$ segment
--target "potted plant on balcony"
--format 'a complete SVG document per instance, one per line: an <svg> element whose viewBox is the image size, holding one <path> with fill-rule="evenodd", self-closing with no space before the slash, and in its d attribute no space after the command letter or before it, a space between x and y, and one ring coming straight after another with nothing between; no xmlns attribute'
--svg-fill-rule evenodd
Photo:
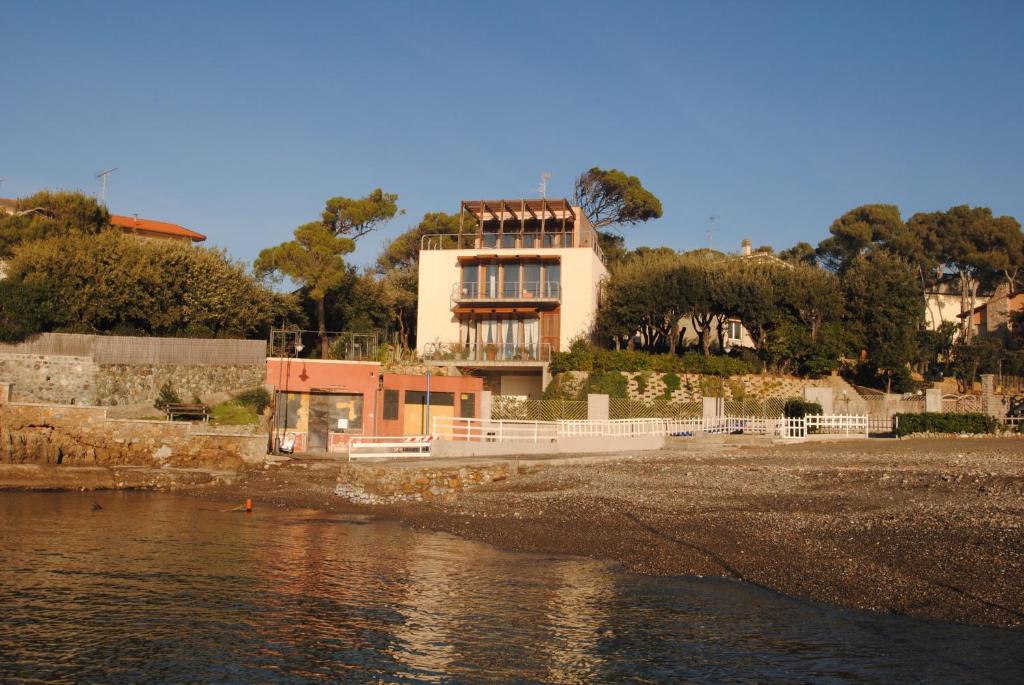
<svg viewBox="0 0 1024 685"><path fill-rule="evenodd" d="M491 361L495 360L497 352L497 346L493 343L486 344L484 349L485 351L486 359Z"/></svg>

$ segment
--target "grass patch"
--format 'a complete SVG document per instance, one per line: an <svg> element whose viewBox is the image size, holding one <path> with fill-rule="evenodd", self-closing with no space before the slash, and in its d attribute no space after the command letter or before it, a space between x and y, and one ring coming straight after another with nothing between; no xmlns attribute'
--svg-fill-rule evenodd
<svg viewBox="0 0 1024 685"><path fill-rule="evenodd" d="M211 421L216 424L221 425L251 425L259 423L259 417L254 408L237 400L230 400L214 406L211 411Z"/></svg>

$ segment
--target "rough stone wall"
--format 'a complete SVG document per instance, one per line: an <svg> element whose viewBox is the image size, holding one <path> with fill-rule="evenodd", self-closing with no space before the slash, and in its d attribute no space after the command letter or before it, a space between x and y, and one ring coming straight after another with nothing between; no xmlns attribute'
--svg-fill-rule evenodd
<svg viewBox="0 0 1024 685"><path fill-rule="evenodd" d="M88 357L10 353L0 353L0 380L11 383L11 401L65 404L94 404L97 365Z"/></svg>
<svg viewBox="0 0 1024 685"><path fill-rule="evenodd" d="M106 466L125 465L235 470L247 462L259 462L266 458L267 439L265 435L213 433L205 430L205 425L162 421L132 421L108 419L104 408L6 403L0 406L0 462L15 464L59 464L79 466Z"/></svg>
<svg viewBox="0 0 1024 685"><path fill-rule="evenodd" d="M96 364L90 357L9 353L0 353L0 381L11 383L11 400L17 402L106 406L152 404L164 383L169 382L186 403L196 396L200 397L261 386L265 379L265 365L131 364Z"/></svg>
<svg viewBox="0 0 1024 685"><path fill-rule="evenodd" d="M237 390L249 389L264 385L266 371L264 365L118 365L99 365L96 376L95 405L106 405L145 404L154 402L162 385L169 382L184 402L190 402L195 397Z"/></svg>
<svg viewBox="0 0 1024 685"><path fill-rule="evenodd" d="M480 466L443 467L433 466L401 466L395 465L379 466L348 463L343 466L338 478L336 494L352 501L368 504L380 504L399 501L451 501L464 489L480 484L506 480L513 470L509 462Z"/></svg>

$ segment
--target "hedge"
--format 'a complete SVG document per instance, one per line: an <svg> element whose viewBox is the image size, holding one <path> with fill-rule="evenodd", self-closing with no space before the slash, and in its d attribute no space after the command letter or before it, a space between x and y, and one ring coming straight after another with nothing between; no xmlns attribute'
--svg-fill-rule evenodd
<svg viewBox="0 0 1024 685"><path fill-rule="evenodd" d="M783 412L784 416L788 418L803 418L809 415L820 415L824 414L822 405L817 402L812 402L799 398L791 398L785 402Z"/></svg>
<svg viewBox="0 0 1024 685"><path fill-rule="evenodd" d="M900 437L916 433L975 434L992 433L996 432L999 424L995 418L981 413L949 413L927 412L910 414L904 413L895 415L897 427L895 431L896 435Z"/></svg>
<svg viewBox="0 0 1024 685"><path fill-rule="evenodd" d="M705 356L696 352L687 352L680 356L668 354L652 354L631 350L607 350L590 347L575 341L568 352L552 352L550 366L553 375L567 371L604 372L631 372L652 371L657 373L694 374L721 376L725 377L759 373L761 367L748 359L722 355Z"/></svg>

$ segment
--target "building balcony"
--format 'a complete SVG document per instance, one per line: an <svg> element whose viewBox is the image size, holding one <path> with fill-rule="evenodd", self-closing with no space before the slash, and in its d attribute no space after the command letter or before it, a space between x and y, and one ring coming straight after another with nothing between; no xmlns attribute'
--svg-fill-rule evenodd
<svg viewBox="0 0 1024 685"><path fill-rule="evenodd" d="M452 299L453 305L463 305L501 303L518 303L527 302L531 303L557 305L561 300L560 282L554 281L547 282L499 283L455 283L452 292Z"/></svg>
<svg viewBox="0 0 1024 685"><path fill-rule="evenodd" d="M577 229L536 232L489 232L440 234L424 235L421 239L421 250L505 250L587 248L594 251L603 262L605 258L598 242L597 233L591 229Z"/></svg>
<svg viewBox="0 0 1024 685"><path fill-rule="evenodd" d="M492 363L503 365L514 365L518 363L534 363L551 361L552 346L547 343L521 344L510 344L478 343L468 344L456 342L454 343L428 343L424 348L423 359L427 361L440 361L468 365L484 365Z"/></svg>

